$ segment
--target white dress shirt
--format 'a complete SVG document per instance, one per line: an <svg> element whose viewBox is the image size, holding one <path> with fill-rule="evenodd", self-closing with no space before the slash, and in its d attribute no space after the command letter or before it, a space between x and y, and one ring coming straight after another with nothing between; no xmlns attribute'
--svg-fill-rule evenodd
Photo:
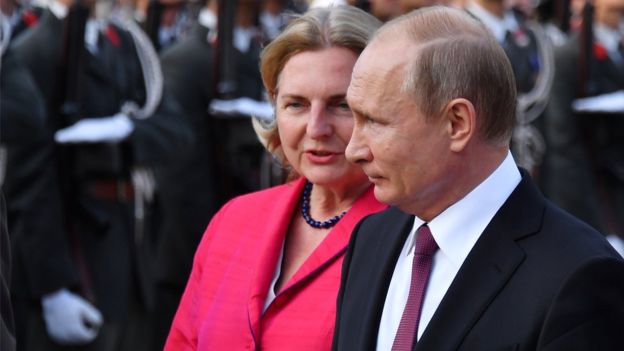
<svg viewBox="0 0 624 351"><path fill-rule="evenodd" d="M428 223L431 232L439 248L433 258L433 263L425 293L418 330L417 339L421 337L446 292L464 261L488 224L519 183L521 176L510 151L506 158L490 176L463 198L448 208ZM416 230L425 222L416 216L413 227L399 256L387 293L380 324L377 341L377 350L391 350L392 345L406 304L410 286Z"/></svg>
<svg viewBox="0 0 624 351"><path fill-rule="evenodd" d="M264 304L263 311L263 315L271 304L276 298L275 287L279 278L281 274L281 268L283 261L285 245L285 240L282 244L282 248L280 252L280 255L277 261L276 266L272 280L270 284L267 296Z"/></svg>
<svg viewBox="0 0 624 351"><path fill-rule="evenodd" d="M84 40L85 46L93 55L97 54L98 50L98 37L100 32L104 25L101 21L96 20L90 17L85 24ZM65 19L69 12L69 7L66 5L58 1L51 1L48 7L55 17L61 20Z"/></svg>
<svg viewBox="0 0 624 351"><path fill-rule="evenodd" d="M514 32L520 27L515 17L511 11L506 11L503 17L501 18L491 13L473 1L470 1L466 6L466 10L482 22L490 31L496 39L498 43L504 43L507 31Z"/></svg>
<svg viewBox="0 0 624 351"><path fill-rule="evenodd" d="M217 15L211 10L207 8L203 8L200 12L197 20L199 24L207 28L211 31L216 31L217 29Z"/></svg>
<svg viewBox="0 0 624 351"><path fill-rule="evenodd" d="M69 6L65 5L58 1L53 1L49 4L49 8L52 13L59 19L63 19L67 16L69 11Z"/></svg>
<svg viewBox="0 0 624 351"><path fill-rule="evenodd" d="M624 58L619 50L619 46L624 39L624 35L616 29L611 28L605 25L600 23L596 23L593 30L595 39L601 44L602 44L607 51L611 59L612 60L617 63L622 62Z"/></svg>

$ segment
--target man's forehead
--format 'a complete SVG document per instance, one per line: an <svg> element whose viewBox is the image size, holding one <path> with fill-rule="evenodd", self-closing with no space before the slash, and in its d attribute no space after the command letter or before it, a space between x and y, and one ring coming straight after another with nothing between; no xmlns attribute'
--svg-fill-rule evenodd
<svg viewBox="0 0 624 351"><path fill-rule="evenodd" d="M412 45L402 38L390 38L386 35L375 39L367 46L360 56L354 68L354 75L361 74L379 73L383 76L405 66L408 61L411 50L408 48Z"/></svg>
<svg viewBox="0 0 624 351"><path fill-rule="evenodd" d="M393 54L389 55L387 51L382 48L371 47L369 51L364 51L357 61L352 74L352 78L350 87L359 88L363 88L367 86L377 89L381 85L388 85L389 80L394 80L399 79L405 71L407 61L404 55Z"/></svg>
<svg viewBox="0 0 624 351"><path fill-rule="evenodd" d="M353 109L359 113L379 115L378 108L383 105L386 108L390 108L394 101L398 101L402 99L401 87L404 80L404 66L394 63L390 65L372 66L367 66L358 71L354 70L353 75L347 93L347 100Z"/></svg>

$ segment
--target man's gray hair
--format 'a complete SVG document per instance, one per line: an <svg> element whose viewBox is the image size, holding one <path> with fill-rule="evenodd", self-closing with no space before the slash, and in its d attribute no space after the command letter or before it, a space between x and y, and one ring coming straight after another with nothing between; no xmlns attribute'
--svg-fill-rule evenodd
<svg viewBox="0 0 624 351"><path fill-rule="evenodd" d="M386 40L400 36L414 43L411 52L414 56L406 70L406 77L401 86L402 91L413 96L420 111L430 118L437 118L452 99L464 98L472 102L476 110L478 131L485 140L494 143L508 143L515 123L516 87L512 67L504 51L489 32L480 22L461 10L439 6L434 6L413 11L388 23L377 32L373 40Z"/></svg>

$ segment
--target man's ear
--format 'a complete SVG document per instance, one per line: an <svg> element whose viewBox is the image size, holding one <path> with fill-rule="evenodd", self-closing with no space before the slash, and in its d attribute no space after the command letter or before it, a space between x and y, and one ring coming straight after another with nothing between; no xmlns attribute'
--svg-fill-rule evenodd
<svg viewBox="0 0 624 351"><path fill-rule="evenodd" d="M455 152L459 152L463 150L476 133L476 114L474 106L469 100L462 98L458 98L450 101L447 105L443 112L446 118L448 136L449 136L451 150Z"/></svg>

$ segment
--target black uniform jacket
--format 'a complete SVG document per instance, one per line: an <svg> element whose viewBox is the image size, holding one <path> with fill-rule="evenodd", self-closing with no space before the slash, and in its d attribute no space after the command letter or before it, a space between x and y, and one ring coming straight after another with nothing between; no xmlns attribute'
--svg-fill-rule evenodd
<svg viewBox="0 0 624 351"><path fill-rule="evenodd" d="M192 139L189 126L178 121L179 107L164 93L159 107L151 118L133 121L135 130L123 143L103 143L72 145L71 158L58 162L64 147L50 143L44 159L26 158L14 167L53 168L58 177L57 182L41 190L51 196L71 199L72 205L68 210L67 201L57 201L54 209L60 208L59 220L49 223L41 223L36 230L19 232L14 235L27 235L33 239L27 241L36 247L19 247L16 254L30 255L20 262L25 268L19 277L23 289L20 293L34 299L74 281L80 266L83 290L91 290L92 296L88 296L104 314L105 318L114 319L125 318L130 299L136 296L146 305L150 305L151 298L149 259L143 255L147 239L134 235L134 218L132 196L122 199L104 199L93 194L94 184L113 184L128 183L131 169L136 166L157 167L185 152ZM85 52L86 58L80 89L79 112L75 119L105 117L115 115L126 101L133 101L142 106L145 99L145 90L142 73L134 44L128 32L109 24L99 39L97 53ZM51 139L55 131L75 122L62 117L59 108L62 97L62 82L64 23L46 9L37 26L17 38L12 47L31 73L46 102L46 132ZM40 247L37 237L51 236L56 238L56 248ZM44 252L57 252L52 262L42 266ZM70 247L72 252L71 257L66 257Z"/></svg>

